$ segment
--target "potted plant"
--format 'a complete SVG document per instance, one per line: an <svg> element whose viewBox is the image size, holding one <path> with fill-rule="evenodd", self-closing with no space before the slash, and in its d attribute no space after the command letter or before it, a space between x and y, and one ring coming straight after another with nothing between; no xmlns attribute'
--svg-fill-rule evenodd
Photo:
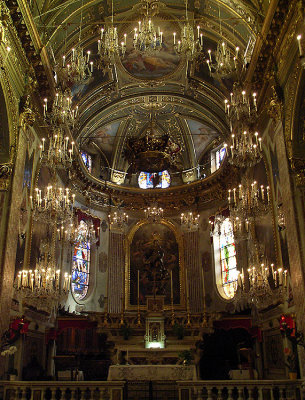
<svg viewBox="0 0 305 400"><path fill-rule="evenodd" d="M284 351L286 358L285 364L288 369L289 374L289 378L293 380L297 379L297 358L295 352L294 352L289 348L285 348Z"/></svg>
<svg viewBox="0 0 305 400"><path fill-rule="evenodd" d="M184 350L179 353L178 352L178 357L182 360L182 364L185 365L190 365L192 360L193 360L193 356L191 351L189 350Z"/></svg>

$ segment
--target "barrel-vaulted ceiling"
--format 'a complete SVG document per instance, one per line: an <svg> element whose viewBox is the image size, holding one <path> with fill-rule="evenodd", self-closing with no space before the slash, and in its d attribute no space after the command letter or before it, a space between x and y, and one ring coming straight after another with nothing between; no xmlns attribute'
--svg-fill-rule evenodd
<svg viewBox="0 0 305 400"><path fill-rule="evenodd" d="M197 65L191 64L182 56L175 54L172 43L173 31L179 31L185 19L185 0L168 0L158 1L158 13L155 17L163 32L167 51L155 56L145 58L135 52L132 45L132 31L140 17L140 0L114 0L114 20L120 39L127 32L127 50L124 58L117 58L115 65L105 71L100 70L95 67L92 76L72 88L73 102L79 106L80 120L73 133L81 146L92 152L99 152L109 167L125 171L128 167L121 156L128 136L142 135L151 119L155 118L155 128L160 133L169 133L175 142L179 142L183 149L181 160L184 168L191 168L197 165L206 151L213 145L219 144L229 132L224 113L223 101L231 89L232 77L222 78L210 75L207 65L203 59ZM31 11L42 42L46 46L53 67L80 42L86 51L91 50L91 56L97 66L97 44L101 27L106 27L110 20L112 4L111 0L33 0L31 4ZM256 38L260 30L268 5L268 0L189 0L187 5L189 19L201 27L204 37L204 51L216 49L217 42L223 37L232 48L239 45L241 53L246 54L246 62L250 62Z"/></svg>

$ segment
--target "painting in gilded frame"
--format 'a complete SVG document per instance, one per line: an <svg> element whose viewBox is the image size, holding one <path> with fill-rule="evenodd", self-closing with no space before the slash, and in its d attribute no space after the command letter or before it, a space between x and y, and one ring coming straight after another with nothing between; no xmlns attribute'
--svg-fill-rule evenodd
<svg viewBox="0 0 305 400"><path fill-rule="evenodd" d="M172 270L173 290L173 301L175 305L179 305L181 301L180 289L181 285L181 267L180 263L182 250L179 244L180 241L171 225L164 223L143 223L135 227L138 228L132 233L127 242L129 247L127 257L129 264L129 299L131 307L137 305L138 299L138 281L139 283L139 300L140 306L146 306L146 296L157 295L161 295L165 296L164 304L168 306L171 304L171 272Z"/></svg>

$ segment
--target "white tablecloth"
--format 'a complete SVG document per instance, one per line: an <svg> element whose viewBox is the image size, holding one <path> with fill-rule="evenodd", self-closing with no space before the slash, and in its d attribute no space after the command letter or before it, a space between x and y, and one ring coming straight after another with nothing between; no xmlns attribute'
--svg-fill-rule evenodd
<svg viewBox="0 0 305 400"><path fill-rule="evenodd" d="M172 381L185 380L196 380L196 369L194 365L187 366L177 365L113 365L109 367L108 380L134 380L132 381L140 380L144 380L148 381L153 380L168 380Z"/></svg>

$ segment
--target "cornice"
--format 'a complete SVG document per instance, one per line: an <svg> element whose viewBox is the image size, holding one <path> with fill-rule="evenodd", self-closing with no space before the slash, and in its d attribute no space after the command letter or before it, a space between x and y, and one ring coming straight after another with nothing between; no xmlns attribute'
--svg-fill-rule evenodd
<svg viewBox="0 0 305 400"><path fill-rule="evenodd" d="M239 171L227 162L218 170L209 177L191 183L178 186L174 186L167 189L153 189L145 190L138 188L117 185L107 181L102 181L89 174L81 164L75 161L70 176L70 185L82 196L86 203L92 207L106 208L113 204L122 206L126 209L133 210L143 209L154 202L171 214L181 210L193 208L203 209L211 206L211 203L226 201L228 188L237 183L239 176Z"/></svg>

